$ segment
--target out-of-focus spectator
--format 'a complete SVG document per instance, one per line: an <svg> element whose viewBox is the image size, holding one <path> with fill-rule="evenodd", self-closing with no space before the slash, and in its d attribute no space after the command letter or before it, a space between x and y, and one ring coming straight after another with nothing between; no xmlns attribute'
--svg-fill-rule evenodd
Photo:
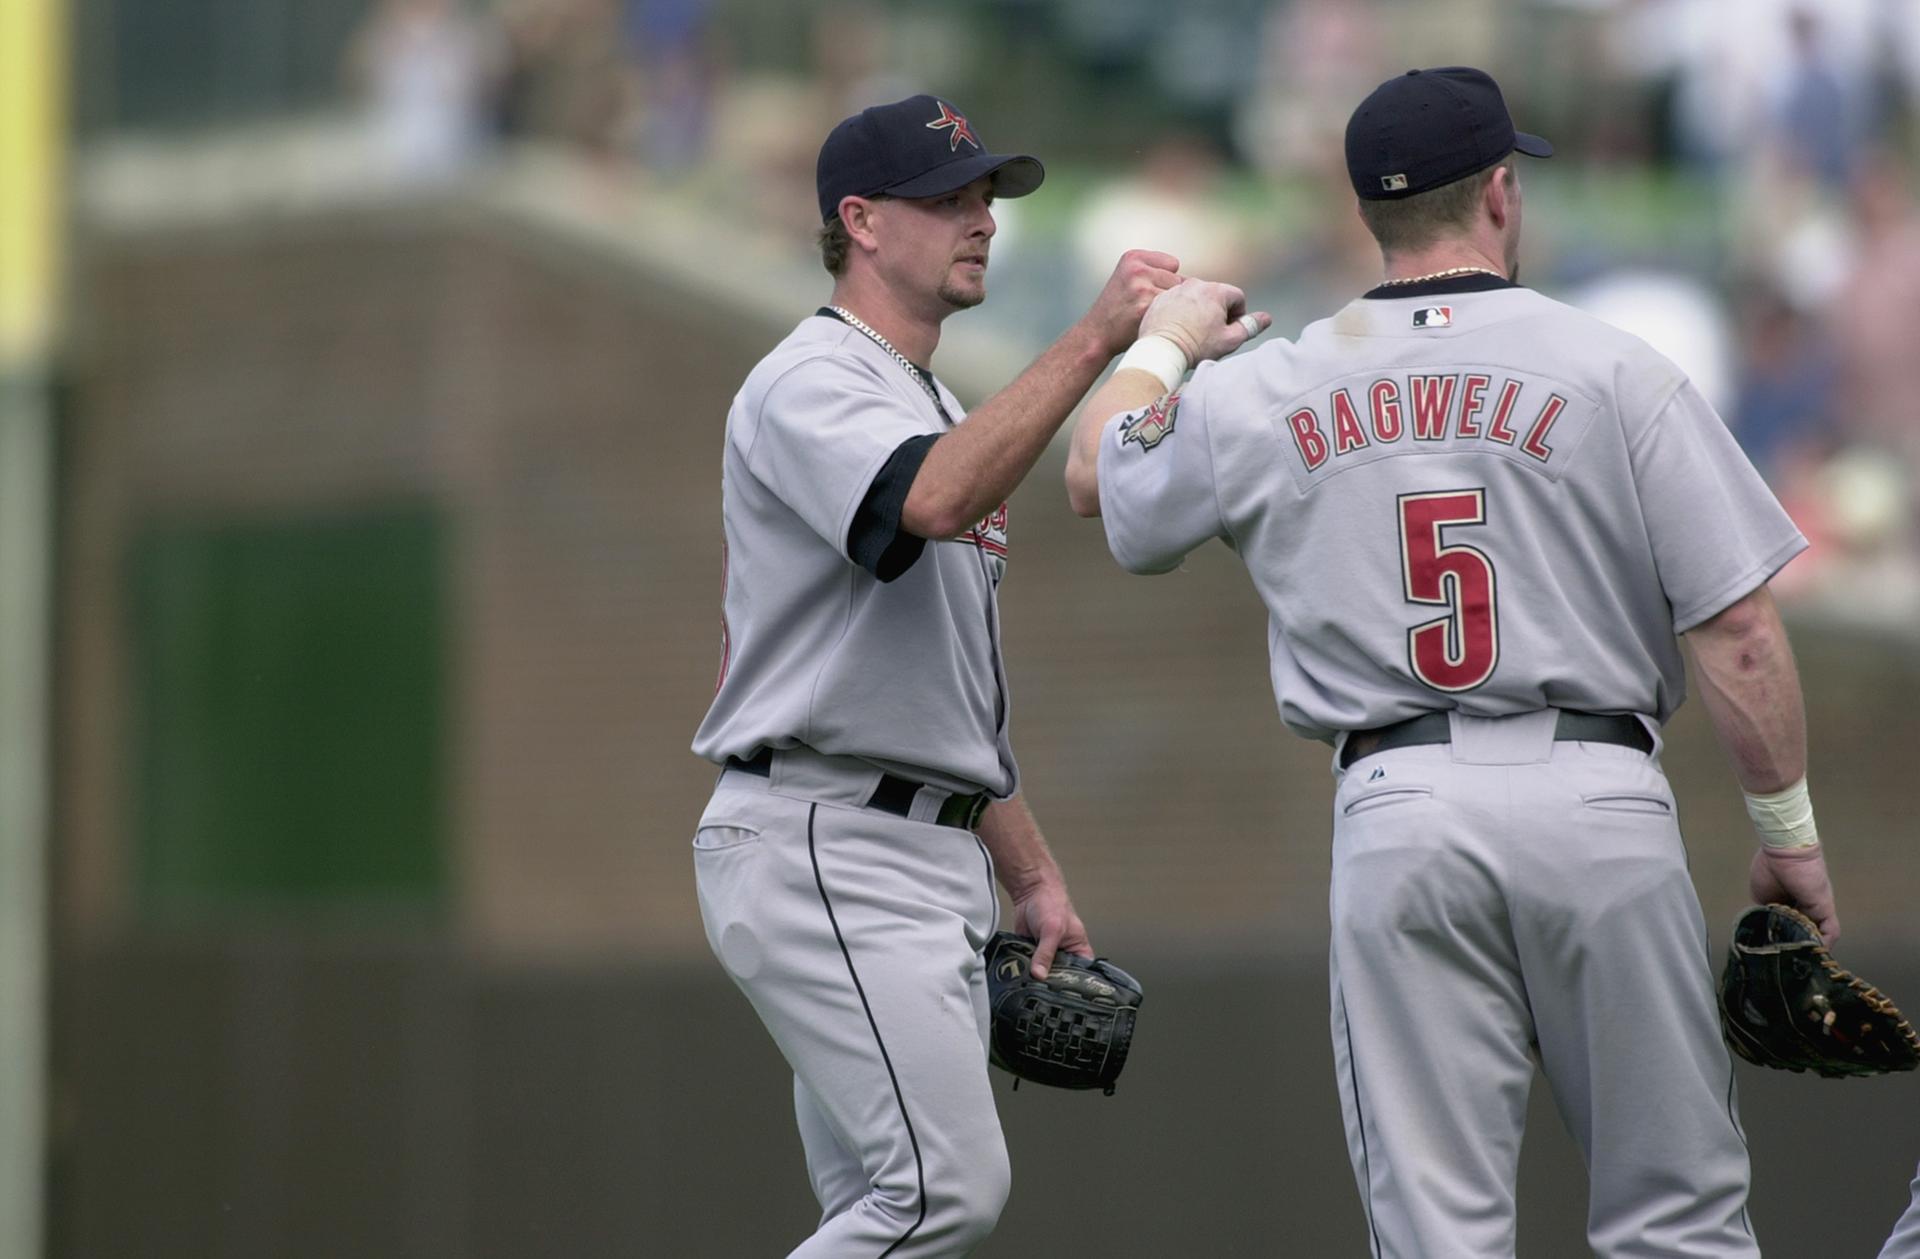
<svg viewBox="0 0 1920 1259"><path fill-rule="evenodd" d="M1298 0L1271 6L1261 25L1261 59L1253 90L1234 118L1234 139L1242 155L1254 169L1270 177L1282 178L1305 171L1324 175L1344 187L1343 133L1355 99L1391 72L1372 0Z"/></svg>
<svg viewBox="0 0 1920 1259"><path fill-rule="evenodd" d="M1178 257L1183 274L1220 279L1243 276L1246 233L1225 207L1223 188L1226 167L1217 151L1202 137L1175 132L1152 143L1139 168L1093 192L1079 209L1072 245L1084 279L1098 280L1111 270L1112 260L1131 248L1154 248Z"/></svg>
<svg viewBox="0 0 1920 1259"><path fill-rule="evenodd" d="M1807 557L1813 561L1782 590L1783 597L1819 608L1828 615L1864 624L1911 626L1920 611L1920 556L1915 552L1913 476L1905 461L1868 445L1850 447L1822 461L1805 461L1783 489L1781 499L1812 544Z"/></svg>
<svg viewBox="0 0 1920 1259"><path fill-rule="evenodd" d="M849 0L820 7L810 21L809 38L814 78L821 96L819 112L829 126L863 109L928 89L902 74L892 51L896 22L883 7L862 0Z"/></svg>
<svg viewBox="0 0 1920 1259"><path fill-rule="evenodd" d="M1830 309L1832 338L1838 352L1842 383L1838 415L1846 437L1895 450L1920 469L1920 355L1915 348L1915 330L1920 327L1920 215L1908 186L1910 172L1894 153L1881 152L1865 163L1850 200L1855 253Z"/></svg>
<svg viewBox="0 0 1920 1259"><path fill-rule="evenodd" d="M1729 417L1737 439L1762 473L1778 491L1792 468L1824 456L1833 445L1832 406L1837 377L1834 355L1822 325L1769 285L1756 283L1744 294L1739 315L1741 358L1740 382Z"/></svg>
<svg viewBox="0 0 1920 1259"><path fill-rule="evenodd" d="M1717 295L1696 279L1683 275L1649 270L1620 270L1592 279L1566 294L1565 300L1588 313L1638 337L1678 365L1719 413L1725 416L1733 401L1734 334Z"/></svg>
<svg viewBox="0 0 1920 1259"><path fill-rule="evenodd" d="M483 103L497 50L490 30L455 0L386 0L375 9L349 49L349 70L366 98L380 154L393 173L406 179L433 180L459 172L477 154L484 136Z"/></svg>
<svg viewBox="0 0 1920 1259"><path fill-rule="evenodd" d="M1854 172L1861 141L1866 101L1858 91L1850 91L1823 38L1823 25L1812 8L1797 8L1788 16L1792 53L1778 108L1777 132L1783 158L1790 169L1833 189L1843 188ZM1865 82L1863 74L1853 82Z"/></svg>
<svg viewBox="0 0 1920 1259"><path fill-rule="evenodd" d="M688 170L704 158L711 133L713 100L721 73L710 0L626 0L624 24L637 78L638 124L638 157L643 168L670 173Z"/></svg>
<svg viewBox="0 0 1920 1259"><path fill-rule="evenodd" d="M507 0L501 11L507 52L492 112L499 130L510 137L566 141L602 159L614 159L632 150L629 141L637 120L631 72L621 35L621 13L615 0Z"/></svg>

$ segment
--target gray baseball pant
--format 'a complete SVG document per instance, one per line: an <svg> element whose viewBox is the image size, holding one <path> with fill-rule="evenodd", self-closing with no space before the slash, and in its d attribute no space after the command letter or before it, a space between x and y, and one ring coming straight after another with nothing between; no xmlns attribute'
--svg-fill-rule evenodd
<svg viewBox="0 0 1920 1259"><path fill-rule="evenodd" d="M1453 719L1454 743L1389 750L1361 758L1340 774L1334 809L1331 970L1333 1048L1350 1153L1376 1259L1508 1259L1515 1254L1515 1187L1527 1099L1537 1060L1591 1173L1588 1243L1604 1259L1758 1257L1746 1211L1750 1164L1736 1112L1731 1060L1720 1039L1706 935L1666 780L1654 757L1612 744L1552 741L1552 710L1516 719Z"/></svg>
<svg viewBox="0 0 1920 1259"><path fill-rule="evenodd" d="M936 1259L964 1255L993 1229L1007 1197L1011 1176L986 1065L987 1007L981 949L995 928L998 910L989 855L972 833L858 806L878 776L841 775L818 759L796 774L767 779L729 770L722 775L694 838L697 891L710 946L760 1016L794 1073L795 1111L812 1185L822 1211L818 1231L791 1252L791 1259Z"/></svg>

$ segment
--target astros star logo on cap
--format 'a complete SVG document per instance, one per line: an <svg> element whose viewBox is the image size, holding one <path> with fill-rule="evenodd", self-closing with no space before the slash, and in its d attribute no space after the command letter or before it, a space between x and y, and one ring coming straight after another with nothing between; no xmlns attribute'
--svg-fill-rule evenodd
<svg viewBox="0 0 1920 1259"><path fill-rule="evenodd" d="M927 128L938 130L950 128L950 151L957 151L958 145L963 138L977 149L981 147L966 118L954 111L950 105L943 101L938 103L941 111L940 117L926 124Z"/></svg>

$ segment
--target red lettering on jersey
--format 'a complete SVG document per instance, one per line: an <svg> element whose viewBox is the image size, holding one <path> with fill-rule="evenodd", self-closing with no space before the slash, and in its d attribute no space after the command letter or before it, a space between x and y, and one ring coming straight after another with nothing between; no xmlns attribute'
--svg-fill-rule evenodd
<svg viewBox="0 0 1920 1259"><path fill-rule="evenodd" d="M1399 393L1396 385L1391 379L1383 379L1375 382L1369 389L1369 397L1372 426L1375 438L1382 443L1390 443L1398 440L1404 431Z"/></svg>
<svg viewBox="0 0 1920 1259"><path fill-rule="evenodd" d="M1326 461L1330 453L1325 439L1320 431L1317 416L1310 408L1302 408L1287 417L1287 421L1293 434L1296 445L1308 471L1314 471Z"/></svg>
<svg viewBox="0 0 1920 1259"><path fill-rule="evenodd" d="M1416 441L1440 441L1445 439L1448 414L1451 409L1457 378L1449 375L1410 376L1413 414L1413 434Z"/></svg>
<svg viewBox="0 0 1920 1259"><path fill-rule="evenodd" d="M964 536L987 553L1004 558L1009 554L1006 539L1009 516L1007 503L1003 502Z"/></svg>
<svg viewBox="0 0 1920 1259"><path fill-rule="evenodd" d="M1511 446L1516 441L1516 434L1508 427L1507 423L1522 387L1520 381L1508 379L1503 386L1488 426L1488 438Z"/></svg>
<svg viewBox="0 0 1920 1259"><path fill-rule="evenodd" d="M1334 391L1331 399L1335 433L1334 453L1340 456L1370 444L1363 430L1348 391L1343 388Z"/></svg>
<svg viewBox="0 0 1920 1259"><path fill-rule="evenodd" d="M1550 397L1522 445L1524 451L1542 462L1548 461L1554 451L1545 444L1544 439L1566 406L1566 399L1556 394Z"/></svg>
<svg viewBox="0 0 1920 1259"><path fill-rule="evenodd" d="M1484 405L1484 393L1492 381L1489 376L1481 374L1467 374L1463 378L1460 414L1457 426L1457 435L1468 438L1481 436L1481 431L1474 418Z"/></svg>

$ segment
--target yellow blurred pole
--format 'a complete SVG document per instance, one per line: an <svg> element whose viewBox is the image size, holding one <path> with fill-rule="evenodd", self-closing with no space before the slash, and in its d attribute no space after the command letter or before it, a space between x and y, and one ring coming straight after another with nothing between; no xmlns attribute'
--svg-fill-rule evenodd
<svg viewBox="0 0 1920 1259"><path fill-rule="evenodd" d="M0 0L0 1259L32 1259L42 1253L44 1234L48 976L48 848L52 449L48 378L59 304L65 139L66 0Z"/></svg>

